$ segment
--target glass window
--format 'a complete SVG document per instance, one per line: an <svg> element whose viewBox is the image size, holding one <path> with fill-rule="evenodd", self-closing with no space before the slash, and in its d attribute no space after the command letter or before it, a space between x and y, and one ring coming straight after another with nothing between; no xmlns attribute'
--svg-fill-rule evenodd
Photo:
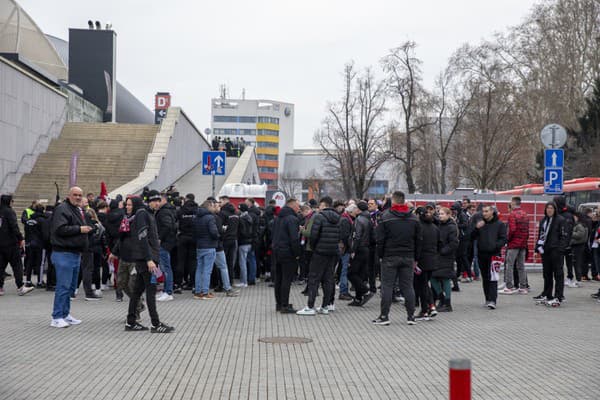
<svg viewBox="0 0 600 400"><path fill-rule="evenodd" d="M279 147L279 143L265 142L257 142L257 147L260 148L277 148Z"/></svg>
<svg viewBox="0 0 600 400"><path fill-rule="evenodd" d="M277 161L278 159L278 155L259 154L258 154L256 156L258 160L270 160Z"/></svg>
<svg viewBox="0 0 600 400"><path fill-rule="evenodd" d="M262 130L258 130L257 133L258 135L273 136L279 136L279 131L273 130L260 129Z"/></svg>
<svg viewBox="0 0 600 400"><path fill-rule="evenodd" d="M249 123L254 123L258 122L256 117L248 116L214 116L213 119L214 122L228 122Z"/></svg>
<svg viewBox="0 0 600 400"><path fill-rule="evenodd" d="M269 167L259 167L259 173L277 173L277 168Z"/></svg>
<svg viewBox="0 0 600 400"><path fill-rule="evenodd" d="M258 118L258 122L261 123L266 123L279 124L279 118L269 117L264 116L262 117L259 116Z"/></svg>
<svg viewBox="0 0 600 400"><path fill-rule="evenodd" d="M240 135L255 136L256 134L256 129L231 129L215 128L213 131L213 135Z"/></svg>

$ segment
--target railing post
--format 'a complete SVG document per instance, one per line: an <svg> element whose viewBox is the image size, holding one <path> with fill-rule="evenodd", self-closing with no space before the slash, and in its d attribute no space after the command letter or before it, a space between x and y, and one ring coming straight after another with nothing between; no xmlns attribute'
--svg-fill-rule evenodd
<svg viewBox="0 0 600 400"><path fill-rule="evenodd" d="M449 400L471 400L471 361L467 359L452 359L449 363Z"/></svg>

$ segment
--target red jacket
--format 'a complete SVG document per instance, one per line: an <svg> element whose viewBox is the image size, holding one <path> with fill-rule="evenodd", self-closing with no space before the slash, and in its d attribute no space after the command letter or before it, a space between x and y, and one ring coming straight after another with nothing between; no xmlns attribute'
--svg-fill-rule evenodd
<svg viewBox="0 0 600 400"><path fill-rule="evenodd" d="M508 218L508 249L526 249L529 236L529 219L527 213L520 208L515 208L510 214Z"/></svg>

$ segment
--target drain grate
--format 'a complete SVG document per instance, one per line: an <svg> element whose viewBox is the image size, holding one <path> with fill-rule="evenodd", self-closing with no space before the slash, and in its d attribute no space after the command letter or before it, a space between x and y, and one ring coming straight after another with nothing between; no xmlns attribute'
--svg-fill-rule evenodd
<svg viewBox="0 0 600 400"><path fill-rule="evenodd" d="M302 344L311 343L313 340L309 338L299 337L285 337L267 337L259 338L258 341L263 343L282 344Z"/></svg>

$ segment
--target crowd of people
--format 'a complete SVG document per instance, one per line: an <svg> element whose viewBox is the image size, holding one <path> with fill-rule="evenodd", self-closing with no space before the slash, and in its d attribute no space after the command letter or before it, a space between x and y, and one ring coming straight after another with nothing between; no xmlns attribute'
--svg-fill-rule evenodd
<svg viewBox="0 0 600 400"><path fill-rule="evenodd" d="M25 295L36 287L55 292L51 326L61 328L82 323L70 314L70 301L79 295L81 285L85 301L99 301L110 286L115 287L115 301L130 300L124 330L168 333L175 329L159 320L157 302L171 301L188 290L196 300L214 300L218 292L227 297L236 297L262 279L273 287L276 312L306 316L331 313L336 310L335 300L347 302L348 307L363 307L379 290L381 295L380 312L373 325L389 325L392 302L404 303L408 325L432 319L440 312L452 312L452 293L460 291L460 284L481 280L486 308L497 309L498 295L529 294L530 288L525 267L530 236L536 240L535 250L542 257L544 286L541 293L533 298L536 302L556 307L565 301L564 286L577 287L585 280L600 280L600 229L597 216L590 210L575 212L560 195L547 204L537 232L530 232L530 220L518 196L512 199L507 223L502 222L495 207L489 204L473 204L466 198L447 208L431 202L417 208L407 202L401 191L381 199L334 201L328 196L302 204L291 197L281 208L272 201L262 207L251 197L235 206L227 196L209 197L198 204L193 193L182 197L172 187L166 192L145 189L141 196L100 198L91 193L84 197L80 188L73 187L64 201L51 206L34 201L22 214L23 236L13 209L11 196L0 197L0 297L3 293L6 265L11 264L18 295ZM306 306L296 307L289 301L293 282L304 287L302 293L307 297ZM140 313L147 308L152 327L143 326ZM320 306L316 305L320 288L322 292ZM600 298L600 290L591 297Z"/></svg>

